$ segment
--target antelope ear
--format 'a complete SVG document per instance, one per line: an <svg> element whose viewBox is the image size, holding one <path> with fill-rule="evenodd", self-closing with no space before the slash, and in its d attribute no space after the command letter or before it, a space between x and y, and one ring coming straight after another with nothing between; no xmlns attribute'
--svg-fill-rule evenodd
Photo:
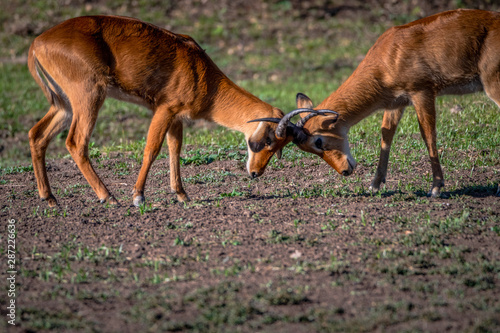
<svg viewBox="0 0 500 333"><path fill-rule="evenodd" d="M279 149L276 153L276 157L279 159L283 158L282 157L282 149Z"/></svg>
<svg viewBox="0 0 500 333"><path fill-rule="evenodd" d="M322 117L320 127L324 130L333 130L334 126L338 119L338 116L324 116L326 117Z"/></svg>
<svg viewBox="0 0 500 333"><path fill-rule="evenodd" d="M300 93L298 93L296 97L297 108L312 109L313 107L313 103L309 97L304 94ZM307 115L307 113L304 113L299 116L303 117Z"/></svg>

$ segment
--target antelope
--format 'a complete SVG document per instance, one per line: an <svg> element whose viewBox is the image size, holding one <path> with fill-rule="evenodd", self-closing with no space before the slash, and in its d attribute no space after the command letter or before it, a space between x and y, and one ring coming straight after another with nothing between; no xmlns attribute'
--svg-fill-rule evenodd
<svg viewBox="0 0 500 333"><path fill-rule="evenodd" d="M274 153L279 159L283 147L301 133L301 129L289 122L289 118L295 114L311 110L299 110L289 113L285 118L282 111L269 105L233 83L216 65L199 45L190 36L177 34L133 18L113 16L87 16L70 19L48 30L36 38L29 49L28 62L29 71L44 93L50 104L49 112L28 132L33 165L40 197L52 207L57 206L57 201L51 191L45 165L45 154L51 139L65 128L69 127L66 146L76 164L102 203L118 204L116 200L93 169L88 153L89 140L100 109L105 99L109 97L134 103L150 109L153 114L148 132L142 165L133 192L133 204L138 206L145 202L144 193L147 175L160 150L166 135L169 152L170 176L170 186L181 202L190 200L181 182L179 160L182 143L183 119L205 119L244 133L248 146L247 170L252 178L261 176ZM282 121L280 136L275 135L275 130L280 124L250 121L262 117L268 117ZM325 115L325 112L314 112L315 115Z"/></svg>
<svg viewBox="0 0 500 333"><path fill-rule="evenodd" d="M500 13L478 10L459 9L441 13L400 26L392 27L382 34L350 77L320 104L318 108L335 110L339 114L313 118L305 124L303 140L293 141L302 149L320 156L339 173L345 176L351 175L357 164L350 152L348 137L349 128L379 109L385 109L381 128L382 134L380 155L376 172L370 186L372 192L379 191L381 183L385 183L390 149L394 135L405 108L412 104L417 114L421 134L429 153L433 177L432 186L428 196L438 197L444 184L443 174L439 159L436 141L436 117L435 100L438 95L463 94L484 91L490 99L500 106ZM305 95L298 93L296 101L299 108L312 108L314 103ZM496 194L500 195L500 183Z"/></svg>

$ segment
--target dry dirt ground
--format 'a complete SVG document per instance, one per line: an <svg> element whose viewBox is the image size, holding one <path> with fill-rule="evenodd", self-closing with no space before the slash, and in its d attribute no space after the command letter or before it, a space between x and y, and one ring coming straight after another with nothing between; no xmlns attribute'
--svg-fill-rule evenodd
<svg viewBox="0 0 500 333"><path fill-rule="evenodd" d="M499 177L492 169L481 168L446 174L447 184L459 184L456 190L445 192L442 198L430 199L425 196L429 183L427 158L415 162L413 175L401 174L393 167L386 188L380 195L369 195L366 190L375 167L359 166L355 176L347 181L332 172L326 164L315 159L304 159L299 163L283 162L282 168L270 167L261 179L249 180L242 161L228 160L182 167L185 187L192 200L188 205L177 203L168 186L168 159L158 159L151 170L146 193L147 205L139 209L131 206L130 194L140 165L129 156L119 155L94 161L101 177L120 201L119 208L100 204L71 159L48 160L49 176L59 202L59 209L50 209L38 199L33 171L5 173L1 178L0 221L3 235L9 219L16 219L17 241L17 326L7 328L13 332L57 331L138 332L167 330L268 332L359 331L399 332L404 331L466 331L491 332L500 330L500 203L491 180ZM2 325L6 314L6 300L1 296ZM414 190L406 190L408 182Z"/></svg>

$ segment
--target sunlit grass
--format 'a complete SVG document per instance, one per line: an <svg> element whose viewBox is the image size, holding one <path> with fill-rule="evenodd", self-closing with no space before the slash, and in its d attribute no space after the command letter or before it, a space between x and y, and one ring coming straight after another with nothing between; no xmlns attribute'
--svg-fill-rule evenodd
<svg viewBox="0 0 500 333"><path fill-rule="evenodd" d="M224 21L224 12L214 16L202 17L193 24L181 15L168 23L173 31L192 35L226 74L238 84L263 100L287 112L295 108L295 96L297 92L305 92L318 102L336 88L352 71L359 61L357 57L365 53L374 37L383 30L382 25L367 26L361 21L346 22L342 23L335 19L319 22L313 27L326 32L324 36L310 38L307 34L308 27L291 31L286 21L279 24L285 30L278 34L271 33L272 27L266 27L258 22ZM41 91L31 77L25 64L2 63L0 67L0 129L5 135L7 144L0 157L0 166L7 166L30 162L27 132L47 112L49 105ZM91 140L103 151L123 150L146 137L152 111L132 104L111 100L107 100L101 110ZM243 135L220 127L211 127L207 129L185 128L184 143L197 146L244 147ZM41 6L41 2L35 1L28 7L21 3L16 10L30 15L35 22L39 19L40 9L53 10L61 18L44 24L54 24L70 16L92 14L99 9L99 5L86 7L76 14L57 8L58 1L50 1ZM3 56L26 56L27 48L34 36L22 39L18 36L8 35L8 31L2 31L2 35L11 54ZM64 131L52 141L48 151L49 158L67 155L64 142L68 131ZM136 16L161 26L165 19L155 14L140 10L140 5ZM354 37L342 37L339 44L332 48L329 41L342 35ZM118 8L118 4L111 1L103 13ZM241 45L240 38L247 40ZM293 18L284 18L287 22Z"/></svg>
<svg viewBox="0 0 500 333"><path fill-rule="evenodd" d="M292 23L293 18L280 17L280 24L275 27L262 25L259 21L224 21L224 12L213 16L202 17L192 24L182 14L167 23L173 31L191 34L230 78L259 98L287 112L295 108L295 95L299 92L305 93L317 104L329 95L351 74L374 41L388 27L381 23L368 24L360 20L347 21L334 18L318 21L311 25L306 22ZM498 126L499 109L483 93L459 97L453 96L441 97L436 101L438 141L443 167L448 168L469 168L495 165L499 159L500 133ZM39 88L32 79L24 64L0 64L0 130L6 143L0 158L0 167L30 164L30 156L26 132L47 112L48 104ZM102 108L92 137L93 149L98 149L106 154L112 152L132 152L139 163L141 159L152 111L135 105L108 99ZM402 119L395 137L389 166L407 172L426 152L413 108L408 107ZM244 151L246 147L242 134L219 126L197 126L185 126L184 143L190 149L184 149L183 156L189 160L193 150L203 147L210 154L217 154L220 148ZM380 148L380 127L383 111L378 111L352 128L349 135L353 156L361 163L375 168ZM48 157L66 156L65 131L54 139L48 150ZM31 38L5 37L13 54L24 54ZM318 159L289 145L284 152L284 161L292 161L304 158ZM157 14L145 11L139 6L134 8L138 17L161 25L164 19ZM102 9L98 5L87 7L78 13L59 11L61 17L87 14ZM36 21L41 3L35 1L30 8L20 5L18 10L28 10ZM454 115L449 109L459 103L465 110ZM49 1L42 8L56 10L58 1ZM106 10L119 9L118 3L110 1ZM165 144L159 158L168 156ZM273 159L270 166L279 167L280 162ZM401 17L394 17L395 22L400 23ZM291 29L299 23L301 28ZM309 34L313 30L323 33ZM271 28L278 33L270 33Z"/></svg>

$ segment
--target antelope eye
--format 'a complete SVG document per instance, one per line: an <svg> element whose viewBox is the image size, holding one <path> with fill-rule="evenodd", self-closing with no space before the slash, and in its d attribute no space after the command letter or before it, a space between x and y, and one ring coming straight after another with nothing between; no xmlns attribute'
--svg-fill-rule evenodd
<svg viewBox="0 0 500 333"><path fill-rule="evenodd" d="M266 143L266 145L270 146L272 144L272 140L269 138L267 138Z"/></svg>
<svg viewBox="0 0 500 333"><path fill-rule="evenodd" d="M322 139L321 138L317 138L314 143L315 145L318 149L322 149L323 145Z"/></svg>

